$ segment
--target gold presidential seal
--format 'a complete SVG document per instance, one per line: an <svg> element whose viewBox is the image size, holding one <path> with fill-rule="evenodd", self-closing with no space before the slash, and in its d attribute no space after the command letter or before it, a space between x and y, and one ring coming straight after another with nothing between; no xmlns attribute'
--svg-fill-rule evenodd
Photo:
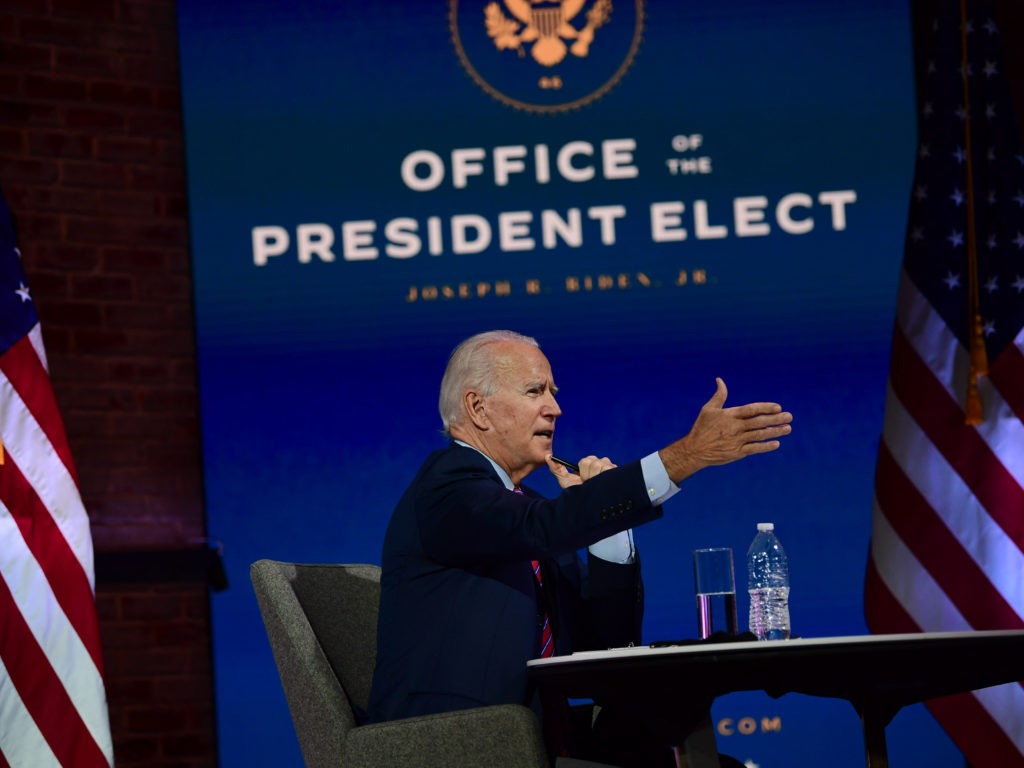
<svg viewBox="0 0 1024 768"><path fill-rule="evenodd" d="M463 67L477 85L500 102L525 111L544 113L565 112L585 105L602 97L618 83L632 65L642 38L643 24L643 0L622 0L614 7L612 0L480 0L473 2L450 0L449 23L454 48Z"/></svg>

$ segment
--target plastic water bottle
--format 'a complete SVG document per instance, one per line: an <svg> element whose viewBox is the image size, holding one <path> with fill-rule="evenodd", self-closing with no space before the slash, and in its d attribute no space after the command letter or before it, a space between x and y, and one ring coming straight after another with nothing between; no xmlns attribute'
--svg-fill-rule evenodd
<svg viewBox="0 0 1024 768"><path fill-rule="evenodd" d="M748 590L750 599L749 626L751 632L760 640L781 640L790 638L790 618L788 602L790 587L787 555L775 534L773 523L758 523L758 531L747 553L748 579Z"/></svg>

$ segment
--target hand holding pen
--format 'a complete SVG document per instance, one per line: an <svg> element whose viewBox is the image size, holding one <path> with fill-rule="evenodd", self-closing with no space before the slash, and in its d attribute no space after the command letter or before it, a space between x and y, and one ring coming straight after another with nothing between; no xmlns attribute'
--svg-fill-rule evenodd
<svg viewBox="0 0 1024 768"><path fill-rule="evenodd" d="M551 454L550 460L556 463L565 467L572 472L579 473L579 466L565 459L552 455Z"/></svg>
<svg viewBox="0 0 1024 768"><path fill-rule="evenodd" d="M558 481L559 485L563 488L581 484L592 477L606 470L617 466L606 457L602 458L592 455L582 458L577 464L550 454L547 458L549 469Z"/></svg>

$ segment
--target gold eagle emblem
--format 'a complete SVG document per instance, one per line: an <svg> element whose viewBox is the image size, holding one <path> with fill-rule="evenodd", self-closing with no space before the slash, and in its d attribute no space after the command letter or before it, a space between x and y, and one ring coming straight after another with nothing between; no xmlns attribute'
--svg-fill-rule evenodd
<svg viewBox="0 0 1024 768"><path fill-rule="evenodd" d="M586 4L586 0L505 0L501 4L495 0L484 7L485 29L498 50L516 50L522 57L527 47L534 61L546 67L552 67L563 61L568 53L581 58L588 55L596 30L607 22L612 12L612 0L597 0L584 15L585 22L581 29L573 24ZM510 15L504 14L503 5ZM572 41L571 48L566 41Z"/></svg>

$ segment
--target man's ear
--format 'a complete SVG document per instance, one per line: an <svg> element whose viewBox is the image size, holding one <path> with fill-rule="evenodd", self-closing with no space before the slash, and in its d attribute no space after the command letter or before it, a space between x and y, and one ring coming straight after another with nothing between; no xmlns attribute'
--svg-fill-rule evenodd
<svg viewBox="0 0 1024 768"><path fill-rule="evenodd" d="M483 396L476 392L471 390L464 393L463 400L464 407L469 418L475 427L481 431L489 429L489 419L486 413Z"/></svg>

